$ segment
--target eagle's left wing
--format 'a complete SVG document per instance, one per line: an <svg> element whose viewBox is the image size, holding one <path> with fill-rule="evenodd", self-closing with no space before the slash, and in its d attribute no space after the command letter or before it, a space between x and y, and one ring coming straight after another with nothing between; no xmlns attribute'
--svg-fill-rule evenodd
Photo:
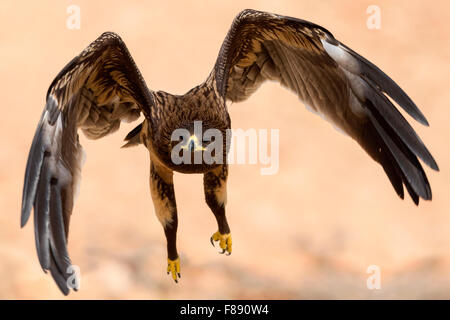
<svg viewBox="0 0 450 320"><path fill-rule="evenodd" d="M372 158L381 164L398 195L403 198L403 183L417 205L420 197L431 201L431 188L417 156L433 169L438 170L438 166L432 156L414 130L386 96L390 96L408 113L415 119L423 124L429 124L421 112L403 90L391 79L377 67L334 38L332 34L324 28L309 22L289 17L251 10L244 10L235 19L223 43L212 74L219 94L225 99L237 102L247 99L265 80L275 80L296 93L303 102L314 111L322 115L358 142Z"/></svg>

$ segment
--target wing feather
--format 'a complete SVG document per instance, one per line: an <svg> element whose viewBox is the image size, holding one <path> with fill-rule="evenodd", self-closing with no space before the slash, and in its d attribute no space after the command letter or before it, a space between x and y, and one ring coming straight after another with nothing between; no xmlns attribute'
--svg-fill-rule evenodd
<svg viewBox="0 0 450 320"><path fill-rule="evenodd" d="M71 262L67 248L67 242L70 218L74 201L79 185L84 153L78 139L78 129L82 129L88 138L98 139L118 129L122 120L129 121L137 119L142 111L146 116L151 114L150 109L153 104L153 93L148 89L127 48L118 35L109 32L103 34L63 68L53 81L47 93L46 104L34 137L28 158L24 182L21 218L21 226L25 225L29 218L32 206L34 208L35 238L37 253L43 271L49 270L56 283L64 294L68 294L70 290L68 283Z"/></svg>
<svg viewBox="0 0 450 320"><path fill-rule="evenodd" d="M372 63L343 44L339 43L340 47L345 49L358 63L357 64L361 76L370 80L377 85L379 89L389 95L393 99L412 117L423 125L429 126L428 121L420 110L411 99L392 79L376 66Z"/></svg>
<svg viewBox="0 0 450 320"><path fill-rule="evenodd" d="M303 20L248 9L241 12L234 20L221 48L212 75L215 79L218 92L226 99L236 102L247 99L266 80L274 80L296 93L302 102L353 138L362 146L373 159L381 164L397 194L403 199L403 183L414 201L417 205L420 198L431 200L431 188L418 158L434 170L439 170L437 163L422 141L411 126L388 98L390 97L411 116L424 125L428 125L428 121L411 99L391 78L373 64L340 42L325 28Z"/></svg>

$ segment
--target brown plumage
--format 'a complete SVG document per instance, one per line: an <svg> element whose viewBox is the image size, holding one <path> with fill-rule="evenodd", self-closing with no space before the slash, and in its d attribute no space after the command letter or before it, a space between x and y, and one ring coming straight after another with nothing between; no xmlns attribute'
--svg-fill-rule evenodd
<svg viewBox="0 0 450 320"><path fill-rule="evenodd" d="M40 263L44 271L49 270L62 292L67 294L70 288L67 284L71 263L66 246L75 193L78 186L83 158L82 148L78 141L78 129L82 130L88 138L97 139L117 130L121 121L134 121L143 113L145 120L126 136L126 146L143 144L149 151L151 161L150 178L150 189L156 213L164 228L167 239L168 271L176 282L179 277L179 261L176 245L177 213L173 182L173 171L188 173L204 173L205 200L217 219L218 231L211 237L211 241L218 241L224 252L231 253L232 245L229 227L225 217L227 164L175 164L170 157L174 146L171 136L175 129L184 128L195 135L193 127L194 121L202 121L203 129L214 128L224 132L231 127L226 105L227 100L238 102L247 99L265 80L274 80L296 93L300 100L313 111L319 113L359 143L370 156L382 166L398 195L404 197L403 184L415 203L419 204L419 198L431 200L431 188L418 158L434 170L438 170L437 164L423 143L408 123L386 96L391 98L417 121L429 125L424 116L402 89L377 67L335 39L329 31L312 23L294 18L245 9L235 18L222 46L213 70L205 82L181 96L149 90L125 45L118 35L108 32L103 34L76 57L56 76L48 91L46 105L33 140L26 169L23 195L21 225L25 225L33 206L34 214L36 246ZM204 141L193 141L188 145L192 155L202 150Z"/></svg>

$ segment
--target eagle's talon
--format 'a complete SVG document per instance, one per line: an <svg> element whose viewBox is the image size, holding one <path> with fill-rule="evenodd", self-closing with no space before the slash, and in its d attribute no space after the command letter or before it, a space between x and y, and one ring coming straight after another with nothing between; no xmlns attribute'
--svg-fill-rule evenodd
<svg viewBox="0 0 450 320"><path fill-rule="evenodd" d="M231 235L230 233L224 234L222 234L218 231L212 235L210 239L214 247L214 241L219 241L219 245L223 252L219 252L219 254L223 254L227 253L227 255L230 255L232 251L232 240Z"/></svg>
<svg viewBox="0 0 450 320"><path fill-rule="evenodd" d="M215 247L214 241L212 236L211 235L210 241L213 247Z"/></svg>
<svg viewBox="0 0 450 320"><path fill-rule="evenodd" d="M176 282L174 283L178 283L178 278L181 278L180 267L180 259L178 258L174 260L168 259L167 275L168 274L172 273L172 279Z"/></svg>

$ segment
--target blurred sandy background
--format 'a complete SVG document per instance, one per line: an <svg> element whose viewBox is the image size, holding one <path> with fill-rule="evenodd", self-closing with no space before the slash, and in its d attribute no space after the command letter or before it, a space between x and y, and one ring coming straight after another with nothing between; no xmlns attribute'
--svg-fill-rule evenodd
<svg viewBox="0 0 450 320"><path fill-rule="evenodd" d="M123 125L119 133L99 141L81 139L88 156L83 172L81 191L73 214L69 244L72 261L82 269L81 291L69 295L68 299L119 298L132 299L227 298L450 298L450 177L449 118L450 4L446 1L221 1L80 1L0 1L0 86L2 94L0 126L0 299L63 298L50 276L41 271L35 251L32 219L22 231L19 227L19 212L24 171L29 147L43 107L47 88L60 69L103 31L115 31L122 36L150 87L180 94L203 81L213 66L220 46L235 15L244 8L253 8L306 19L327 27L339 39L379 66L404 88L426 115L432 127L413 124L441 166L440 174L426 169L433 189L433 202L423 202L417 209L410 199L402 201L398 199L382 169L368 157L356 143L335 131L329 124L306 110L291 93L275 84L266 84L247 102L230 106L233 128L280 128L280 169L277 175L261 176L259 165L232 165L228 185L228 217L233 235L233 253L229 258L219 255L208 239L216 229L215 219L203 201L202 176L177 174L175 179L179 216L178 244L182 263L182 280L176 286L165 273L166 261L165 240L162 229L155 216L148 189L149 160L145 148L119 149L123 138L134 125ZM368 30L366 8L372 4L381 6L382 30ZM66 29L67 7L72 3L81 7L81 30ZM378 265L381 269L382 290L367 290L368 265Z"/></svg>

